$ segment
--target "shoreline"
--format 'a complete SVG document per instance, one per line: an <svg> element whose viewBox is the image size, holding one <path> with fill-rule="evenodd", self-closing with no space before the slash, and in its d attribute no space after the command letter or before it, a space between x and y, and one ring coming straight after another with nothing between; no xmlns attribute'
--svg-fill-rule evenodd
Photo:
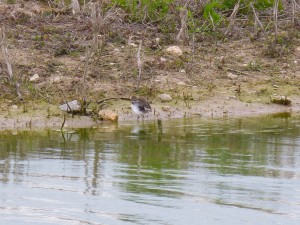
<svg viewBox="0 0 300 225"><path fill-rule="evenodd" d="M152 103L152 113L147 115L144 120L147 121L159 119L165 120L172 119L176 119L193 117L206 118L230 118L253 117L281 113L290 113L295 114L300 113L300 97L298 96L291 97L292 103L290 106L286 106L274 104L254 103L245 103L235 99L215 96L201 102L191 101L189 108L184 106L185 102L179 102L175 105L170 105L167 111L162 110L162 107L168 105L167 103ZM37 115L29 115L29 113L19 113L8 116L0 115L0 131L9 130L24 130L47 129L61 129L64 119L64 112L59 116L52 116L49 118L40 115L46 115L46 112L39 111ZM115 122L96 120L88 116L79 116L75 115L73 119L71 114L67 114L64 129L70 129L89 128L96 127L107 124L115 123ZM125 105L120 104L120 102L113 105L109 108L119 114L118 122L137 121L137 117L132 113L130 108Z"/></svg>

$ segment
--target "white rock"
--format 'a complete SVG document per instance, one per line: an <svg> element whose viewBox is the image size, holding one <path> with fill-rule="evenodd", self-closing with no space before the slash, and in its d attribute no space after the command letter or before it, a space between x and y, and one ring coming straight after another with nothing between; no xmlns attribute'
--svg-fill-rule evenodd
<svg viewBox="0 0 300 225"><path fill-rule="evenodd" d="M162 57L160 59L161 62L166 62L167 61L166 58Z"/></svg>
<svg viewBox="0 0 300 225"><path fill-rule="evenodd" d="M169 112L171 109L171 107L169 106L162 106L162 111L167 112Z"/></svg>
<svg viewBox="0 0 300 225"><path fill-rule="evenodd" d="M235 79L238 78L238 75L236 75L232 73L228 72L227 75L227 77L231 79Z"/></svg>
<svg viewBox="0 0 300 225"><path fill-rule="evenodd" d="M55 76L52 81L54 82L52 83L57 83L61 81L61 76Z"/></svg>
<svg viewBox="0 0 300 225"><path fill-rule="evenodd" d="M72 111L76 111L80 109L80 106L77 100L73 100L73 101L67 103L69 104L64 104L59 106L59 110L60 108L62 111L66 111L68 112ZM71 107L71 111L70 109Z"/></svg>
<svg viewBox="0 0 300 225"><path fill-rule="evenodd" d="M11 107L12 109L17 110L18 108L18 106L16 105L12 105Z"/></svg>
<svg viewBox="0 0 300 225"><path fill-rule="evenodd" d="M130 43L129 46L136 47L137 47L137 44L133 43Z"/></svg>
<svg viewBox="0 0 300 225"><path fill-rule="evenodd" d="M185 69L182 69L178 72L185 73L186 73Z"/></svg>
<svg viewBox="0 0 300 225"><path fill-rule="evenodd" d="M39 79L39 75L38 74L34 74L33 76L28 79L33 82L34 82L38 80Z"/></svg>
<svg viewBox="0 0 300 225"><path fill-rule="evenodd" d="M166 51L171 54L174 55L181 56L183 53L180 47L178 46L171 46L167 48Z"/></svg>
<svg viewBox="0 0 300 225"><path fill-rule="evenodd" d="M172 97L170 95L166 94L162 94L158 96L162 102L165 102L172 101Z"/></svg>
<svg viewBox="0 0 300 225"><path fill-rule="evenodd" d="M184 86L187 85L183 82L181 81L176 84L180 86Z"/></svg>

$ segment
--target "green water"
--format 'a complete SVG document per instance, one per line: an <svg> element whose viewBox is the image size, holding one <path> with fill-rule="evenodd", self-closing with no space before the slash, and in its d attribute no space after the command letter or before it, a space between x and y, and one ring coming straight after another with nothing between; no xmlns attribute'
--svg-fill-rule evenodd
<svg viewBox="0 0 300 225"><path fill-rule="evenodd" d="M269 116L251 119L191 119L163 121L160 129L157 125L157 121L143 122L132 121L128 123L106 124L94 129L80 129L73 132L62 134L56 131L5 131L0 134L0 224L10 225L29 224L85 224L116 225L145 224L178 225L201 224L205 225L218 224L226 225L243 224L267 225L271 224L296 225L300 224L300 116L291 116L287 114Z"/></svg>

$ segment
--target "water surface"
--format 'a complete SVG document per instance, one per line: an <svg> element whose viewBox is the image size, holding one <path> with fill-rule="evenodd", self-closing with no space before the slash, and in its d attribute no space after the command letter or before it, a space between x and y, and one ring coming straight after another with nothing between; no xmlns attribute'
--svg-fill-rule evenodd
<svg viewBox="0 0 300 225"><path fill-rule="evenodd" d="M166 225L203 224L207 225L214 224L230 225L237 224L283 224L296 225L300 224L300 116L278 116L275 115L251 119L190 119L163 121L161 129L157 125L157 121L106 124L94 129L81 129L62 134L53 130L41 131L5 131L0 134L0 209L1 224L9 225L16 224L103 224L108 225L159 224Z"/></svg>

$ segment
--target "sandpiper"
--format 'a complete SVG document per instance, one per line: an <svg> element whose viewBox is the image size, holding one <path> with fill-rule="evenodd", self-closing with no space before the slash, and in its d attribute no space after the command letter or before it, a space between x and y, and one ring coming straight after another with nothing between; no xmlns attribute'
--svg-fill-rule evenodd
<svg viewBox="0 0 300 225"><path fill-rule="evenodd" d="M141 114L142 116L142 117L146 114L150 112L151 112L151 107L149 103L145 97L140 97L132 96L131 99L131 107L134 113L135 111L136 115L137 113L138 119Z"/></svg>

